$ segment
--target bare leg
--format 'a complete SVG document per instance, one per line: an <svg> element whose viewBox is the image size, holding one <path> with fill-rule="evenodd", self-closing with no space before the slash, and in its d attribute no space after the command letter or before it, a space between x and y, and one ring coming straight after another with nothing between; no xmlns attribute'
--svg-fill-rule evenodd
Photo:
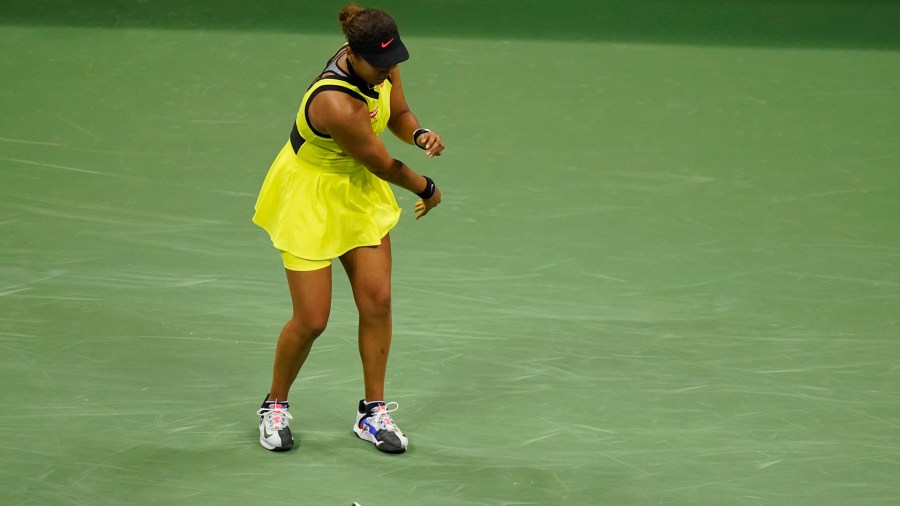
<svg viewBox="0 0 900 506"><path fill-rule="evenodd" d="M287 401L290 388L307 357L315 340L325 329L330 313L332 289L332 267L329 267L313 271L298 271L286 270L288 283L292 300L293 312L292 318L286 323L280 334L276 349L272 383L269 395L270 400Z"/></svg>
<svg viewBox="0 0 900 506"><path fill-rule="evenodd" d="M379 246L355 248L342 256L341 261L348 275L359 314L358 345L363 368L365 400L384 400L384 388L386 369L392 334L391 293L391 249L389 236L385 236Z"/></svg>

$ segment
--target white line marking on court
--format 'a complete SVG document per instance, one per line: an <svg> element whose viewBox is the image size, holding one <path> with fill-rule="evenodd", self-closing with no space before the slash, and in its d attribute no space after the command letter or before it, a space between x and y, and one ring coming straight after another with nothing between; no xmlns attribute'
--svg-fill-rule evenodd
<svg viewBox="0 0 900 506"><path fill-rule="evenodd" d="M198 425L194 425L192 426L188 426L171 429L167 432L171 433L175 433L190 430L199 427Z"/></svg>
<svg viewBox="0 0 900 506"><path fill-rule="evenodd" d="M9 295L20 292L25 291L30 289L30 287L24 287L26 288L22 288L10 290L2 292L0 292L0 297Z"/></svg>
<svg viewBox="0 0 900 506"><path fill-rule="evenodd" d="M558 435L562 430L555 430L540 436L525 441L519 444L520 447L532 444L539 441Z"/></svg>
<svg viewBox="0 0 900 506"><path fill-rule="evenodd" d="M33 141L18 139L13 139L0 137L0 142L9 142L25 144L40 145L62 147L66 147L66 145L62 144L47 142L37 141Z"/></svg>
<svg viewBox="0 0 900 506"><path fill-rule="evenodd" d="M777 460L760 464L756 466L756 471L762 470L782 462L785 460L783 459L779 459Z"/></svg>
<svg viewBox="0 0 900 506"><path fill-rule="evenodd" d="M2 160L14 162L31 165L41 166L50 168L54 168L76 172L93 174L100 175L107 175L101 172L91 170L65 166L32 161L26 160L14 159L2 158Z"/></svg>
<svg viewBox="0 0 900 506"><path fill-rule="evenodd" d="M74 128L91 137L98 140L101 138L85 128L74 122L60 115L56 115L60 120L68 124Z"/></svg>
<svg viewBox="0 0 900 506"><path fill-rule="evenodd" d="M621 460L602 452L599 454L615 462L632 469L637 471L645 475L650 475L647 471L638 467L627 463Z"/></svg>
<svg viewBox="0 0 900 506"><path fill-rule="evenodd" d="M581 424L574 424L573 426L587 429L592 430L597 432L608 433L612 434L616 432L613 431L599 428Z"/></svg>

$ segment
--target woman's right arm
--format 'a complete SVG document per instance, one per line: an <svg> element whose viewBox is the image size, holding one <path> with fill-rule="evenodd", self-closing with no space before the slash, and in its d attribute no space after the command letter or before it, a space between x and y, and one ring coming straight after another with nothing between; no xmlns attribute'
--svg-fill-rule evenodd
<svg viewBox="0 0 900 506"><path fill-rule="evenodd" d="M424 176L418 174L402 162L391 157L384 145L372 130L368 109L364 103L342 92L334 91L323 91L318 94L309 107L309 119L315 129L329 134L346 153L361 163L376 176L388 182L418 194L428 189L428 183ZM417 218L423 216L432 208L440 203L441 195L436 187L434 193L430 198L422 200L423 204L421 211L417 205Z"/></svg>
<svg viewBox="0 0 900 506"><path fill-rule="evenodd" d="M316 129L329 134L345 152L361 163L374 174L384 180L415 193L421 193L425 188L426 182L423 176L417 174L402 162L391 157L383 143L372 131L370 117L365 103L342 92L326 91L318 94L309 108L310 121Z"/></svg>

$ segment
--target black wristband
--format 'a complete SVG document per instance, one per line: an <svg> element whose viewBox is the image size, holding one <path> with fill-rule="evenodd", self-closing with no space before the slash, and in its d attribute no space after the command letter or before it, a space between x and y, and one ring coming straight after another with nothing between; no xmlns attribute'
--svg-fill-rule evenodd
<svg viewBox="0 0 900 506"><path fill-rule="evenodd" d="M431 198L434 194L436 190L436 186L433 180L427 176L423 176L426 181L426 185L425 189L421 192L416 194L416 195L424 200Z"/></svg>
<svg viewBox="0 0 900 506"><path fill-rule="evenodd" d="M417 141L419 137L425 133L432 132L428 129L424 128L420 128L415 130L413 134L414 144L421 149L425 150L426 148L424 146L420 146Z"/></svg>

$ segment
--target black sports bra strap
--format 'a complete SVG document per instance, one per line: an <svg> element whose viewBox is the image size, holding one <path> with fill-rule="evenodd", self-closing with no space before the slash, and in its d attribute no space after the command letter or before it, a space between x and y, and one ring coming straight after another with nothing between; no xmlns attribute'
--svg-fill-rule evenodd
<svg viewBox="0 0 900 506"><path fill-rule="evenodd" d="M305 142L305 139L301 136L298 127L295 121L292 126L292 130L290 134L290 141L295 154L297 154L302 146Z"/></svg>

